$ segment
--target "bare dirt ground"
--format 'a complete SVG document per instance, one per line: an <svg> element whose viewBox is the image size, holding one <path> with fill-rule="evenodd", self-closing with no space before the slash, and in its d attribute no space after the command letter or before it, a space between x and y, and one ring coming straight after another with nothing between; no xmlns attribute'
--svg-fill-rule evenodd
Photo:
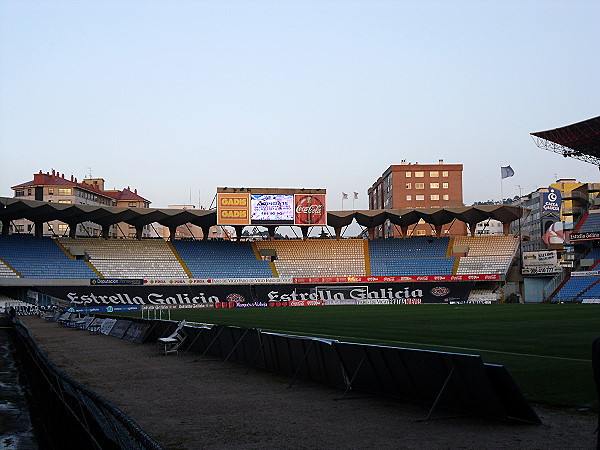
<svg viewBox="0 0 600 450"><path fill-rule="evenodd" d="M427 415L428 410L425 406L402 403L388 399L361 397L341 399L343 392L323 386L296 383L288 389L289 379L259 371L251 371L247 376L245 367L233 363L204 359L198 361L198 354L181 352L177 355L164 356L155 344L138 344L103 335L93 335L81 330L61 327L36 317L20 317L45 352L66 373L105 397L127 414L155 439L169 449L332 449L390 448L399 449L596 449L596 416L575 411L553 410L533 405L543 421L543 425L501 422L471 417L418 421Z"/></svg>

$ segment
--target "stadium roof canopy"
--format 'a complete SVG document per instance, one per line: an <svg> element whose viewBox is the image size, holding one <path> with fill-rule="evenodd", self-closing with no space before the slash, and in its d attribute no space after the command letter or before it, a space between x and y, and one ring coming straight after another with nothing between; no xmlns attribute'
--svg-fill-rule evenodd
<svg viewBox="0 0 600 450"><path fill-rule="evenodd" d="M600 116L563 127L550 130L531 133L538 147L547 150L561 154L565 157L571 157L600 166Z"/></svg>
<svg viewBox="0 0 600 450"><path fill-rule="evenodd" d="M0 220L7 229L11 220L26 219L36 223L42 223L54 220L58 220L73 226L79 223L90 221L106 227L121 222L140 227L156 222L167 227L175 227L190 223L206 229L217 224L216 210L136 208L112 207L52 203L14 198L0 197ZM508 224L522 216L524 210L516 206L498 205L483 205L469 207L383 210L328 211L328 225L337 229L349 225L355 220L360 225L366 228L371 228L384 224L388 219L394 224L402 227L415 224L421 220L433 225L444 225L456 219L472 225L490 218Z"/></svg>

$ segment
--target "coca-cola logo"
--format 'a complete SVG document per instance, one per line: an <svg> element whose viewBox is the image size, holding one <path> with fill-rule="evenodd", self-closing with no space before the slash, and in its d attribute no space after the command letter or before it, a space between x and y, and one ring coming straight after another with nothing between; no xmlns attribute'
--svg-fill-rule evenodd
<svg viewBox="0 0 600 450"><path fill-rule="evenodd" d="M324 223L325 208L323 202L318 196L312 195L304 195L302 196L296 196L295 215L297 224L304 225L311 225Z"/></svg>

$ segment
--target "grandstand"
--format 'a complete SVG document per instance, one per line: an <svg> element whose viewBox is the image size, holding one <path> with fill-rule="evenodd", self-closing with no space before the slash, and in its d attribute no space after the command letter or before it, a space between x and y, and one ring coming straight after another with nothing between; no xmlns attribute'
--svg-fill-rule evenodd
<svg viewBox="0 0 600 450"><path fill-rule="evenodd" d="M458 248L462 248L466 249L465 256L459 258L459 263L455 274L506 274L518 251L518 239L513 236L494 236L484 235L477 237L470 237L466 236L456 237L453 245Z"/></svg>
<svg viewBox="0 0 600 450"><path fill-rule="evenodd" d="M365 245L363 239L346 239L342 240L326 239L315 239L313 240L289 240L257 241L256 246L259 251L272 250L276 251L276 258L274 262L279 277L305 277L366 276L365 261Z"/></svg>
<svg viewBox="0 0 600 450"><path fill-rule="evenodd" d="M188 268L192 278L270 278L275 276L269 262L258 258L251 244L247 242L216 241L202 241L176 240L172 242L174 249L180 257L183 264Z"/></svg>
<svg viewBox="0 0 600 450"><path fill-rule="evenodd" d="M18 276L28 278L92 278L98 275L82 260L75 260L64 251L50 238L39 238L29 235L15 235L13 236L0 236L0 262L2 266L0 273L9 277Z"/></svg>
<svg viewBox="0 0 600 450"><path fill-rule="evenodd" d="M406 240L396 239L377 239L369 242L369 255L371 272L372 276L435 275L451 275L455 273L456 258L447 256L451 238L445 237L437 239L422 237L415 237Z"/></svg>
<svg viewBox="0 0 600 450"><path fill-rule="evenodd" d="M184 268L171 249L168 243L161 239L138 240L134 239L111 239L107 240L91 238L60 238L56 241L67 250L74 248L82 249L89 258L90 263L102 277L111 278L162 278L166 277L183 278L189 277Z"/></svg>
<svg viewBox="0 0 600 450"><path fill-rule="evenodd" d="M515 255L517 245L515 236L485 236L453 238L418 237L403 239L378 239L374 240L352 239L264 240L249 242L179 240L168 242L161 239L151 239L45 238L40 238L29 235L0 236L0 278L115 278L170 279L343 277L425 275L488 274L505 275ZM273 261L263 260L260 254L270 254ZM456 249L465 252L456 254Z"/></svg>

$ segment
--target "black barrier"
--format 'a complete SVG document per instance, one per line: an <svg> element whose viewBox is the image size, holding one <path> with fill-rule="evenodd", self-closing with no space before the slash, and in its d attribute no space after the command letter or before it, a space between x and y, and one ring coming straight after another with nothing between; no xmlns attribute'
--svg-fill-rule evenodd
<svg viewBox="0 0 600 450"><path fill-rule="evenodd" d="M290 378L290 387L298 380L308 380L345 390L344 397L351 392L362 392L424 404L430 409L425 420L443 410L504 420L511 419L533 423L542 423L504 366L483 363L481 356L342 342L310 337L264 332L258 329L204 324L186 324L184 330L187 337L183 350L196 352L201 355L194 360L199 363L209 356L246 365L248 369L257 368L281 374ZM155 341L174 332L179 322L160 320L150 321L135 321L147 325L145 341Z"/></svg>
<svg viewBox="0 0 600 450"><path fill-rule="evenodd" d="M118 319L108 334L110 336L119 338L123 338L131 324L131 320L126 320Z"/></svg>
<svg viewBox="0 0 600 450"><path fill-rule="evenodd" d="M39 418L42 422L49 448L132 449L162 449L161 445L148 436L131 418L102 397L71 378L54 365L39 347L25 326L16 318L12 316L13 339L17 348L17 352L34 398Z"/></svg>
<svg viewBox="0 0 600 450"><path fill-rule="evenodd" d="M592 347L592 359L593 375L597 391L598 401L600 406L600 338L596 338L593 342ZM597 435L597 449L600 449L600 407L599 405L598 422L596 431Z"/></svg>
<svg viewBox="0 0 600 450"><path fill-rule="evenodd" d="M145 323L132 322L128 328L123 338L124 339L131 341L135 343L142 343L147 334L150 329L150 325Z"/></svg>
<svg viewBox="0 0 600 450"><path fill-rule="evenodd" d="M208 328L186 327L186 333L194 339L189 348L202 353L196 361L202 361L207 355L244 364L248 366L283 374L291 379L290 386L299 379L320 383L346 390L344 396L350 391L363 392L424 404L430 409L425 419L443 410L503 420L513 419L533 423L542 423L504 366L484 364L480 356L351 343L307 337L265 332L259 330L222 326Z"/></svg>

